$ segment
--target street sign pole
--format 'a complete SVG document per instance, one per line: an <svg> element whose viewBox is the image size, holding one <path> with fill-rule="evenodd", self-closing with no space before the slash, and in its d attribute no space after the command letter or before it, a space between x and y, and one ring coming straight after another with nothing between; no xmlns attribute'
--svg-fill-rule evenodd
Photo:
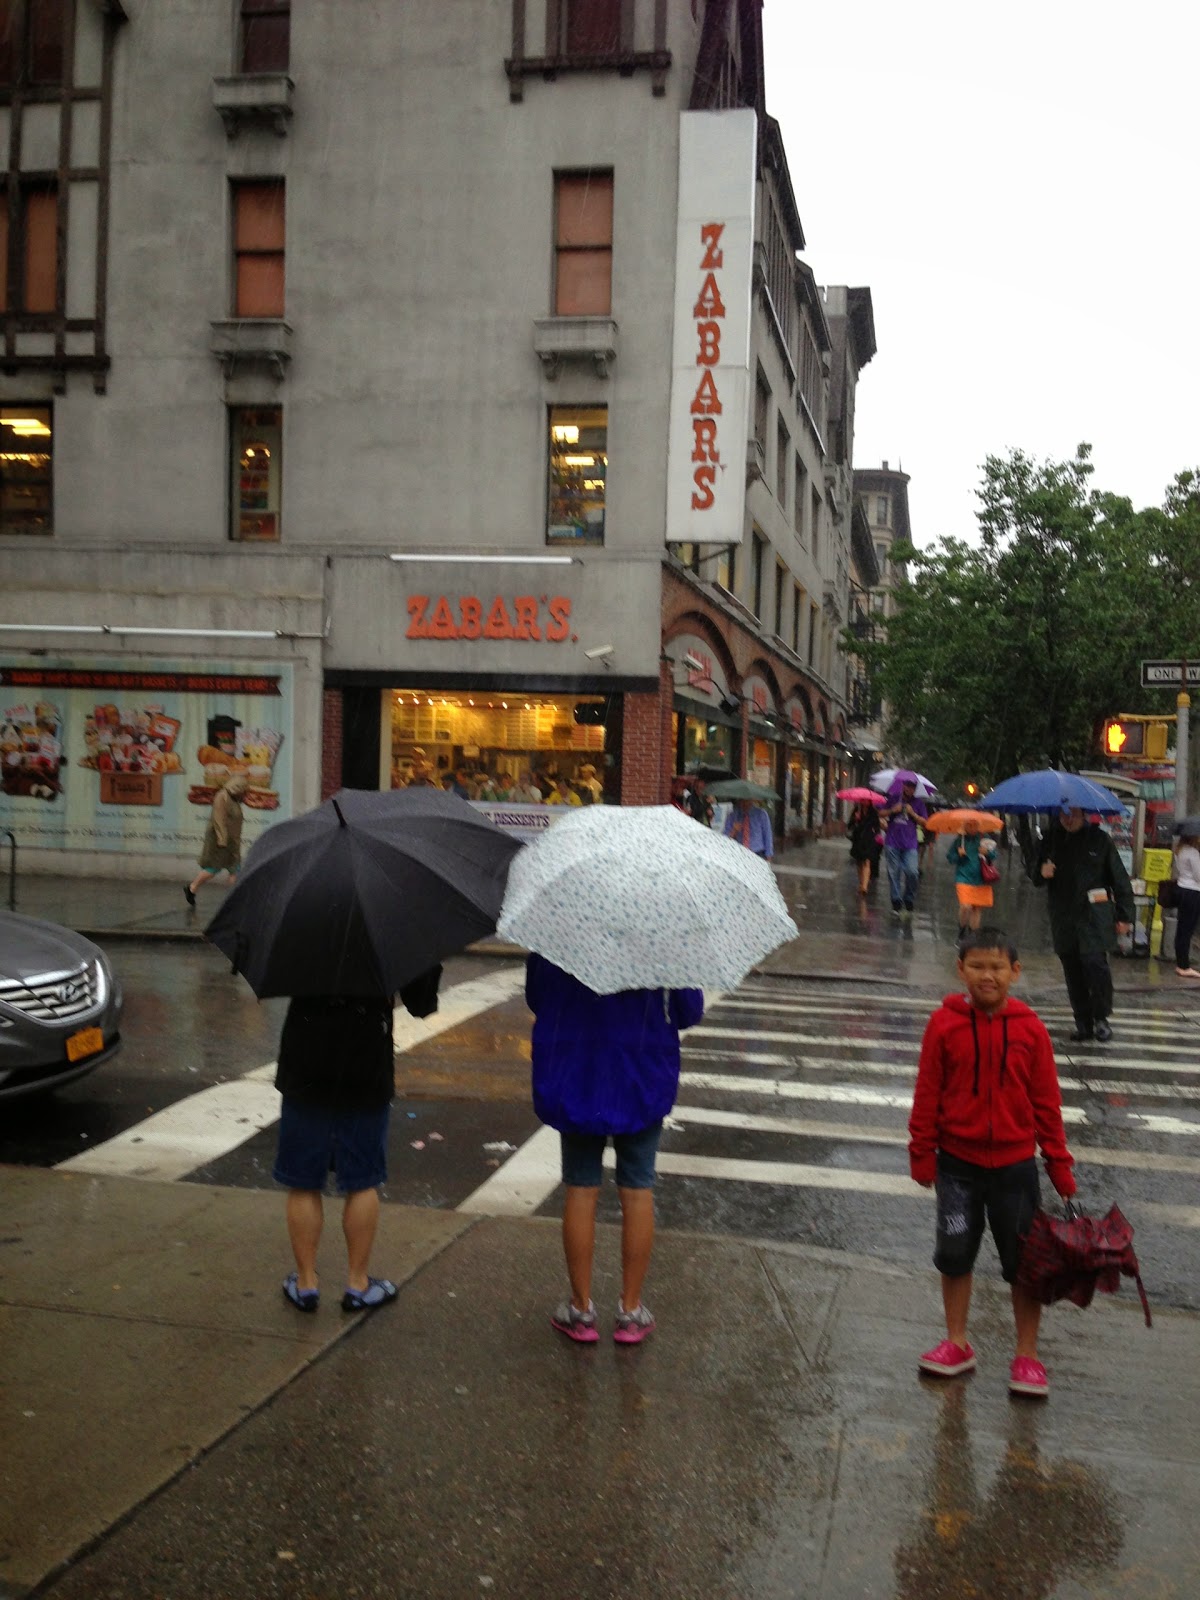
<svg viewBox="0 0 1200 1600"><path fill-rule="evenodd" d="M1186 690L1181 690L1177 698L1176 757L1175 766L1175 819L1181 822L1188 814L1189 739L1190 698Z"/></svg>

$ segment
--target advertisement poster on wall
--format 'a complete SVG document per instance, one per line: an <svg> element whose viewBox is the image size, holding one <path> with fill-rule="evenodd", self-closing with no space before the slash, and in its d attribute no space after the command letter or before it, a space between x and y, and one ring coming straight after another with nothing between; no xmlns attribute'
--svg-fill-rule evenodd
<svg viewBox="0 0 1200 1600"><path fill-rule="evenodd" d="M245 847L274 822L291 815L293 728L292 666L220 663L196 670L194 664L89 660L10 660L0 660L0 829L12 829L20 848L90 850L137 854L198 854L217 788L233 773L244 773L249 784L243 802Z"/></svg>

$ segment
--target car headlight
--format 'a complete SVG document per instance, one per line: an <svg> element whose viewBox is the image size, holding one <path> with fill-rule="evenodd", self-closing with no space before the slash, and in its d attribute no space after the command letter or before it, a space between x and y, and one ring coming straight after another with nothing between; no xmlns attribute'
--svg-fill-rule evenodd
<svg viewBox="0 0 1200 1600"><path fill-rule="evenodd" d="M95 987L96 1003L99 1008L107 1004L110 986L108 974L104 962L98 959L94 962L95 976Z"/></svg>

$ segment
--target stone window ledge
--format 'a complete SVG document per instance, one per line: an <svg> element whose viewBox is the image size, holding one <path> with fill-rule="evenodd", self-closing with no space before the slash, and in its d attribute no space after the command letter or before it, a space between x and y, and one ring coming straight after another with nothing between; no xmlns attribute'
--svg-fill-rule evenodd
<svg viewBox="0 0 1200 1600"><path fill-rule="evenodd" d="M553 317L534 321L534 349L542 363L547 379L557 379L563 361L591 360L599 377L607 378L609 363L616 358L618 325L609 317Z"/></svg>
<svg viewBox="0 0 1200 1600"><path fill-rule="evenodd" d="M291 326L280 319L237 319L211 322L210 350L222 365L226 379L248 370L266 366L272 369L276 378L282 381L291 355Z"/></svg>
<svg viewBox="0 0 1200 1600"><path fill-rule="evenodd" d="M286 134L292 114L293 81L286 73L264 73L215 77L212 84L213 104L223 120L227 137L234 139L244 123L268 123L280 137Z"/></svg>

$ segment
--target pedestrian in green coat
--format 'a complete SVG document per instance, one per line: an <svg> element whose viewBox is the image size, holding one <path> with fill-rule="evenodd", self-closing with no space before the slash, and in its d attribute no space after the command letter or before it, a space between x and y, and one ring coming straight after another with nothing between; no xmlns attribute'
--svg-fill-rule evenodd
<svg viewBox="0 0 1200 1600"><path fill-rule="evenodd" d="M1117 948L1117 935L1131 931L1135 905L1129 877L1111 836L1095 823L1087 823L1081 808L1064 808L1059 821L1042 841L1032 882L1047 887L1053 947L1062 965L1075 1024L1072 1042L1094 1039L1105 1043L1113 1037L1109 1022L1113 1001L1113 985L1107 956Z"/></svg>

